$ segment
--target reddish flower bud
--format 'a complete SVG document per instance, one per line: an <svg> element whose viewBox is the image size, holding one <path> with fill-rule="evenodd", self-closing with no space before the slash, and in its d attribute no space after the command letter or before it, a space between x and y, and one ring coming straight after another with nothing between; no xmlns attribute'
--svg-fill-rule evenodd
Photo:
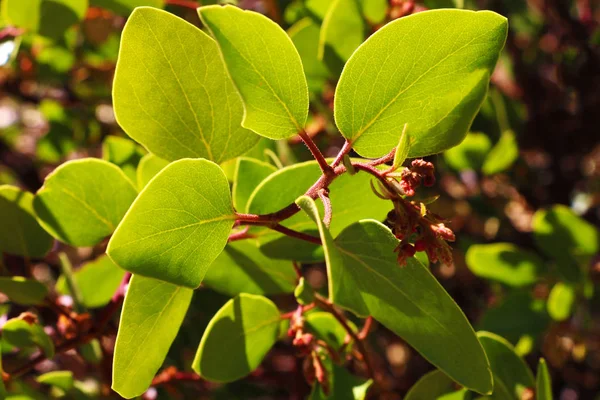
<svg viewBox="0 0 600 400"><path fill-rule="evenodd" d="M425 251L427 247L427 244L425 240L421 239L420 239L416 241L414 245L415 251L420 252Z"/></svg>

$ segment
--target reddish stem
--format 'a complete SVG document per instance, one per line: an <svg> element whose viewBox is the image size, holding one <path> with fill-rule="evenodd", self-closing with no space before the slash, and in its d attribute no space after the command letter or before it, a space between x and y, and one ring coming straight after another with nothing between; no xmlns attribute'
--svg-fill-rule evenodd
<svg viewBox="0 0 600 400"><path fill-rule="evenodd" d="M174 5L183 7L195 10L200 6L197 1L189 0L166 0L166 4L170 5Z"/></svg>
<svg viewBox="0 0 600 400"><path fill-rule="evenodd" d="M282 225L278 224L270 228L284 234L288 236L292 237L309 242L319 245L323 244L322 243L320 238L290 229Z"/></svg>
<svg viewBox="0 0 600 400"><path fill-rule="evenodd" d="M250 227L246 226L241 230L237 232L235 232L229 235L228 241L229 243L240 240L257 237L255 235L248 233Z"/></svg>
<svg viewBox="0 0 600 400"><path fill-rule="evenodd" d="M315 159L318 163L324 175L330 175L334 173L333 169L327 162L323 155L314 142L311 137L307 134L305 130L301 130L298 134L304 143L308 148Z"/></svg>
<svg viewBox="0 0 600 400"><path fill-rule="evenodd" d="M342 161L344 156L349 153L352 147L352 146L351 142L347 141L346 141L343 146L342 148L334 160L331 165L334 168L338 166Z"/></svg>
<svg viewBox="0 0 600 400"><path fill-rule="evenodd" d="M326 189L323 189L319 190L318 195L322 202L324 206L324 215L323 222L328 229L329 227L331 222L332 216L332 210L331 201L328 195L328 191Z"/></svg>
<svg viewBox="0 0 600 400"><path fill-rule="evenodd" d="M372 327L373 323L373 318L372 316L368 316L362 329L358 335L358 336L361 340L365 340L367 337Z"/></svg>

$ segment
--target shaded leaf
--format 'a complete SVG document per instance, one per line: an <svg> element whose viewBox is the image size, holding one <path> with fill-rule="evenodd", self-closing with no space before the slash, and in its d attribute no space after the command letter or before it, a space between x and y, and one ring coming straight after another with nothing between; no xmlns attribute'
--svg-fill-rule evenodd
<svg viewBox="0 0 600 400"><path fill-rule="evenodd" d="M329 386L330 385L329 395L325 395L319 383L315 382L308 400L323 400L327 399L334 400L364 400L368 390L372 383L372 380L366 380L351 374L346 368L334 364L325 356L323 361L328 369Z"/></svg>
<svg viewBox="0 0 600 400"><path fill-rule="evenodd" d="M251 158L241 157L237 159L234 176L234 181L232 189L233 204L236 210L243 213L247 212L247 203L252 193L259 184L268 176L277 170L275 167L270 164Z"/></svg>
<svg viewBox="0 0 600 400"><path fill-rule="evenodd" d="M551 379L547 364L544 358L540 358L538 365L536 381L536 400L551 400L553 399Z"/></svg>
<svg viewBox="0 0 600 400"><path fill-rule="evenodd" d="M13 346L23 349L34 347L39 347L48 359L53 359L55 350L51 339L45 332L42 326L36 321L26 321L22 314L20 317L8 320L2 327L2 339Z"/></svg>
<svg viewBox="0 0 600 400"><path fill-rule="evenodd" d="M435 370L428 373L423 376L411 387L404 400L437 400L450 393L456 390L455 384L449 377L439 370Z"/></svg>
<svg viewBox="0 0 600 400"><path fill-rule="evenodd" d="M335 100L335 121L342 134L354 144L354 150L364 157L379 157L389 152L398 142L402 126L408 122L413 141L409 157L417 157L439 152L459 144L467 133L473 119L486 95L490 75L505 41L507 30L507 19L490 11L475 12L462 10L432 10L411 15L391 22L368 38L347 62L336 89Z"/></svg>
<svg viewBox="0 0 600 400"><path fill-rule="evenodd" d="M207 27L217 42L229 73L242 98L245 111L242 125L261 135L274 139L283 139L289 137L303 130L308 114L308 89L300 57L288 35L274 22L261 14L251 11L245 11L231 5L199 7L198 11L203 24Z"/></svg>
<svg viewBox="0 0 600 400"><path fill-rule="evenodd" d="M199 286L208 268L221 252L225 246L235 218L232 206L228 181L218 165L203 159L184 159L173 162L165 168L144 188L131 207L109 242L107 253L117 265L133 273L159 279L179 285L195 288Z"/></svg>
<svg viewBox="0 0 600 400"><path fill-rule="evenodd" d="M51 249L53 242L52 237L45 232L36 220L32 205L34 197L31 193L22 190L14 186L4 185L0 185L0 218L3 227L0 231L0 251L16 255L27 257L43 257Z"/></svg>
<svg viewBox="0 0 600 400"><path fill-rule="evenodd" d="M146 186L150 180L169 164L169 162L158 157L153 154L149 153L144 156L140 161L137 168L137 179L136 179L138 190L142 190Z"/></svg>
<svg viewBox="0 0 600 400"><path fill-rule="evenodd" d="M53 372L48 372L37 377L36 381L40 383L49 385L54 386L61 389L66 392L70 390L73 387L74 381L73 373L70 371L51 371Z"/></svg>
<svg viewBox="0 0 600 400"><path fill-rule="evenodd" d="M204 333L193 363L193 369L204 378L210 381L221 382L232 382L247 375L258 367L267 353L276 342L279 334L280 314L276 306L265 297L247 294L241 294L226 303L214 316Z"/></svg>
<svg viewBox="0 0 600 400"><path fill-rule="evenodd" d="M318 312L313 312L306 315L305 321L307 329L325 342L334 349L339 349L343 346L347 333L345 329L337 319L331 313L316 311ZM356 330L355 324L351 321L347 321L350 327Z"/></svg>
<svg viewBox="0 0 600 400"><path fill-rule="evenodd" d="M158 156L170 161L187 157L203 157L219 163L240 155L257 143L258 137L240 126L243 110L239 97L225 71L215 42L206 34L186 21L167 12L142 6L132 13L123 31L113 90L114 108L117 120L127 134Z"/></svg>
<svg viewBox="0 0 600 400"><path fill-rule="evenodd" d="M449 166L457 171L472 170L479 171L481 168L491 147L491 143L487 135L483 133L470 132L459 145L444 152L444 159Z"/></svg>
<svg viewBox="0 0 600 400"><path fill-rule="evenodd" d="M558 321L563 321L568 319L571 315L573 311L576 299L576 295L575 288L571 285L559 282L551 289L547 302L548 313L553 320Z"/></svg>
<svg viewBox="0 0 600 400"><path fill-rule="evenodd" d="M506 170L511 167L518 157L519 155L519 150L515 135L513 131L504 131L499 140L488 154L483 164L482 172L487 175L492 175Z"/></svg>
<svg viewBox="0 0 600 400"><path fill-rule="evenodd" d="M310 17L305 17L289 28L288 33L301 58L305 75L306 75L308 86L311 92L321 92L326 81L330 74L325 66L318 57L320 33L320 27Z"/></svg>
<svg viewBox="0 0 600 400"><path fill-rule="evenodd" d="M24 305L38 305L43 303L45 298L48 293L48 289L45 285L38 281L18 276L13 277L0 277L0 293L4 294L13 302Z"/></svg>
<svg viewBox="0 0 600 400"><path fill-rule="evenodd" d="M136 171L139 163L145 152L141 147L131 140L115 136L107 136L104 140L102 146L102 151L103 159L112 163L120 167L130 180L135 184L137 180Z"/></svg>
<svg viewBox="0 0 600 400"><path fill-rule="evenodd" d="M93 246L112 233L123 217L138 193L132 183L118 167L106 161L92 158L78 160L70 161L63 164L46 177L44 184L37 193L33 202L34 209L40 223L45 230L60 241L76 246Z"/></svg>
<svg viewBox="0 0 600 400"><path fill-rule="evenodd" d="M131 398L143 394L149 387L156 373L160 368L177 333L189 306L193 293L191 289L176 286L169 283L134 275L131 280L126 295L121 316L115 347L113 365L112 389L125 398Z"/></svg>

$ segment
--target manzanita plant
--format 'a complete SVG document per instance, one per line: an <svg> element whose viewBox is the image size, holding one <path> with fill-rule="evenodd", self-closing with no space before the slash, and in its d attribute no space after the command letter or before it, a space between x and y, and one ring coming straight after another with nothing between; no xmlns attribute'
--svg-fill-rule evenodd
<svg viewBox="0 0 600 400"><path fill-rule="evenodd" d="M373 359L366 339L376 321L401 338L437 368L413 386L406 399L464 398L517 399L552 399L550 376L542 358L536 379L519 355L525 354L499 335L483 331L476 333L462 311L429 270L430 263L452 264L455 235L444 219L429 208L435 200L436 166L425 157L445 151L446 163L459 170L483 147L486 154L492 148L488 138L468 131L488 92L489 83L507 36L508 20L495 12L440 8L391 20L384 26L386 2L335 0L320 8L313 3L313 19L301 19L287 32L265 15L231 6L211 5L197 8L203 30L168 11L139 6L129 16L123 30L112 91L114 112L119 126L140 145L114 136L103 142L104 159L87 158L65 162L49 174L35 195L12 186L0 186L0 217L11 229L0 229L0 251L29 260L46 256L56 240L74 247L97 246L110 237L104 254L73 273L68 256L61 252L62 275L54 290L74 298L74 310L49 302L61 313L60 328L69 340L56 347L34 313L25 312L2 327L3 344L17 348L40 349L38 359L52 358L55 352L76 347L92 360L100 347L97 339L123 301L112 362L112 389L127 399L143 395L151 385L177 376L222 383L232 382L252 374L279 340L291 343L304 365L304 376L312 388L310 398L363 399L383 386L381 367ZM195 290L204 286L231 297L212 317L188 366L198 375L169 370L157 376L190 306ZM506 243L471 246L466 261L475 274L515 287L534 283L542 266L539 257ZM555 249L553 241L540 234L535 239L560 265L565 281L553 289L555 319L568 318L576 298L586 292L573 255ZM339 73L332 101L334 126L345 141L335 154L323 155L308 131L317 114L311 99ZM19 305L48 304L48 288L34 279L0 277L0 290ZM489 175L508 168L516 157L514 135L507 130L490 157L477 157L476 166ZM296 137L305 144L314 160L283 166L265 142ZM324 262L327 275L327 290L311 288L304 265ZM560 218L576 218L558 207L534 216L540 232ZM38 381L70 392L74 376L57 372L40 376ZM591 237L585 256L597 252L597 230L579 221ZM518 258L518 271L501 263L505 254ZM294 303L282 305L272 296L294 293ZM13 1L3 0L7 15L20 16ZM26 372L27 364L8 373L7 381ZM91 321L86 310L103 307L99 318ZM497 269L484 268L486 263L498 263ZM262 159L264 148L272 162Z"/></svg>

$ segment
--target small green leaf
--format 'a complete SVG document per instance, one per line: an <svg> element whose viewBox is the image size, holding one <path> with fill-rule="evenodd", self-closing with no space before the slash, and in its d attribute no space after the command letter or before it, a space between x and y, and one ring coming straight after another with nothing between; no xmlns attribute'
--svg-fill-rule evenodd
<svg viewBox="0 0 600 400"><path fill-rule="evenodd" d="M318 59L318 55L320 32L320 27L311 18L307 17L297 22L289 28L288 33L301 58L308 85L311 92L322 92L324 85L330 74L324 64Z"/></svg>
<svg viewBox="0 0 600 400"><path fill-rule="evenodd" d="M33 206L40 223L45 230L60 241L76 246L93 246L112 233L123 217L138 193L132 183L118 167L106 161L92 158L78 160L70 161L63 164L47 176L43 186L37 193L33 202Z"/></svg>
<svg viewBox="0 0 600 400"><path fill-rule="evenodd" d="M335 349L340 349L344 344L347 334L347 332L338 320L331 314L327 312L320 312L318 311L307 314L305 320L307 329L314 334L320 339L326 342L330 346ZM355 330L356 330L356 326L352 321L348 321L349 326ZM351 346L348 347L350 350Z"/></svg>
<svg viewBox="0 0 600 400"><path fill-rule="evenodd" d="M344 64L365 39L366 24L363 18L358 0L335 0L328 10L321 27L319 45L318 58L324 62L333 73L338 74L342 71Z"/></svg>
<svg viewBox="0 0 600 400"><path fill-rule="evenodd" d="M0 293L4 294L13 302L24 305L38 305L43 303L44 299L48 293L47 287L43 284L35 280L23 278L19 276L13 277L0 277Z"/></svg>
<svg viewBox="0 0 600 400"><path fill-rule="evenodd" d="M257 143L258 137L240 126L243 112L242 104L225 70L216 44L208 35L182 19L162 10L145 7L140 7L132 13L123 31L113 90L114 107L117 120L127 134L158 156L170 161L187 157L203 157L219 163L242 154Z"/></svg>
<svg viewBox="0 0 600 400"><path fill-rule="evenodd" d="M112 389L125 398L132 398L143 394L149 387L156 373L162 364L183 320L192 298L193 290L148 278L137 276L132 277L126 295L119 325L115 348L113 366Z"/></svg>
<svg viewBox="0 0 600 400"><path fill-rule="evenodd" d="M494 391L490 399L498 399L517 400L522 399L523 391L528 388L534 388L535 384L534 378L529 368L522 358L517 355L513 346L500 336L487 332L478 332L479 339L488 357L494 378Z"/></svg>
<svg viewBox="0 0 600 400"><path fill-rule="evenodd" d="M507 19L490 11L475 12L462 10L431 10L395 20L373 34L356 51L346 64L336 89L335 100L335 121L342 134L354 144L354 150L364 157L379 157L387 153L396 145L401 134L400 127L409 124L412 143L409 157L417 157L437 153L459 144L464 138L486 95L490 76L506 39Z"/></svg>
<svg viewBox="0 0 600 400"><path fill-rule="evenodd" d="M265 295L288 293L293 291L296 278L296 274L290 262L275 260L264 256L253 241L245 240L229 243L209 268L203 282L207 286L221 293L232 296L242 293Z"/></svg>
<svg viewBox="0 0 600 400"><path fill-rule="evenodd" d="M434 370L421 377L411 388L404 399L405 400L428 400L439 399L443 396L456 390L455 384L449 377L439 370Z"/></svg>
<svg viewBox="0 0 600 400"><path fill-rule="evenodd" d="M540 358L538 365L536 381L536 400L553 400L552 386L550 373L546 362L544 358Z"/></svg>
<svg viewBox="0 0 600 400"><path fill-rule="evenodd" d="M120 167L130 180L135 183L137 179L136 172L138 165L145 152L141 147L131 140L116 136L108 136L103 140L102 149L103 159L112 163Z"/></svg>
<svg viewBox="0 0 600 400"><path fill-rule="evenodd" d="M93 339L93 340L79 347L78 350L79 353L83 359L93 365L98 365L102 361L103 353L102 355L103 350L98 339Z"/></svg>
<svg viewBox="0 0 600 400"><path fill-rule="evenodd" d="M409 153L410 149L410 138L407 132L408 128L408 124L405 124L403 130L396 148L393 163L393 168L397 169L403 164L407 157Z"/></svg>
<svg viewBox="0 0 600 400"><path fill-rule="evenodd" d="M566 320L571 316L576 300L576 295L575 288L571 285L559 282L552 288L549 295L547 304L548 314L556 321L562 321Z"/></svg>
<svg viewBox="0 0 600 400"><path fill-rule="evenodd" d="M301 277L294 291L294 295L298 303L304 305L308 305L314 301L314 289L306 281L304 277Z"/></svg>
<svg viewBox="0 0 600 400"><path fill-rule="evenodd" d="M487 175L496 174L509 169L519 156L519 151L517 141L513 131L504 131L499 140L494 147L490 150L484 163L483 162L482 172Z"/></svg>
<svg viewBox="0 0 600 400"><path fill-rule="evenodd" d="M2 18L7 25L12 25L40 35L48 37L52 39L59 39L67 29L83 19L86 13L88 6L88 0L3 0L1 6L2 14Z"/></svg>
<svg viewBox="0 0 600 400"><path fill-rule="evenodd" d="M74 272L73 277L74 283L78 288L81 295L81 301L82 305L88 308L95 308L104 306L109 302L123 279L126 272L113 263L108 256L102 255L95 260L86 264L81 268ZM56 284L56 289L59 293L66 294L70 294L64 275L61 275Z"/></svg>
<svg viewBox="0 0 600 400"><path fill-rule="evenodd" d="M242 10L233 6L205 6L198 9L201 20L217 41L228 71L242 98L245 110L242 126L271 139L282 139L287 138L303 130L307 118L309 101L307 84L300 57L290 38L275 22L256 12Z"/></svg>
<svg viewBox="0 0 600 400"><path fill-rule="evenodd" d="M521 287L530 285L536 282L545 269L543 261L534 253L522 249L510 243L492 243L494 244L473 245L469 247L466 256L466 263L470 270L476 275L483 278L494 280L513 287Z"/></svg>
<svg viewBox="0 0 600 400"><path fill-rule="evenodd" d="M327 357L323 357L323 362L327 371L330 387L329 395L325 395L318 382L315 383L308 399L313 400L339 399L342 400L365 400L367 392L373 381L364 379L351 374L346 368L334 364Z"/></svg>
<svg viewBox="0 0 600 400"><path fill-rule="evenodd" d="M387 0L361 0L362 11L365 18L372 24L378 24L382 23L385 19L388 9L388 5L389 5Z"/></svg>
<svg viewBox="0 0 600 400"><path fill-rule="evenodd" d="M70 371L53 371L41 375L36 378L36 381L39 383L54 386L67 392L73 387L74 381L73 373Z"/></svg>
<svg viewBox="0 0 600 400"><path fill-rule="evenodd" d="M361 316L370 315L404 339L428 360L463 385L481 393L489 393L492 388L492 380L488 362L471 326L461 310L428 270L414 258L410 258L404 268L398 266L394 250L399 242L388 228L376 221L364 220L349 226L334 241L322 223L315 202L307 196L298 199L297 204L318 224L325 253L329 279L329 294L332 302Z"/></svg>
<svg viewBox="0 0 600 400"><path fill-rule="evenodd" d="M491 143L487 135L483 133L478 133L472 132L467 134L463 142L459 145L444 152L444 159L449 166L455 170L459 171L470 170L479 171L481 168L491 147Z"/></svg>
<svg viewBox="0 0 600 400"><path fill-rule="evenodd" d="M237 159L234 176L234 181L232 189L233 204L236 210L243 213L247 212L247 203L252 193L255 189L264 179L277 170L275 167L268 163L250 158L242 157Z"/></svg>
<svg viewBox="0 0 600 400"><path fill-rule="evenodd" d="M534 214L533 223L534 239L539 248L556 262L561 276L570 282L579 282L582 277L582 272L579 266L582 260L597 253L600 247L600 235L597 229L591 224L579 217L567 207L562 205L556 205L546 210L539 210Z"/></svg>
<svg viewBox="0 0 600 400"><path fill-rule="evenodd" d="M215 163L202 159L182 159L172 163L161 171L142 191L129 210L108 244L107 253L118 266L134 273L193 288L199 287L208 268L224 249L235 218L232 206L228 182L222 170Z"/></svg>
<svg viewBox="0 0 600 400"><path fill-rule="evenodd" d="M150 180L169 164L169 162L158 157L153 154L149 153L144 156L140 161L137 168L137 186L140 191L147 185Z"/></svg>
<svg viewBox="0 0 600 400"><path fill-rule="evenodd" d="M0 185L0 219L2 222L2 229L0 229L0 252L4 252L25 257L30 257L39 258L44 257L51 248L53 243L52 237L45 232L36 220L32 205L34 197L31 193L22 190L14 186L4 185Z"/></svg>
<svg viewBox="0 0 600 400"><path fill-rule="evenodd" d="M241 294L226 303L215 315L206 329L203 336L193 363L193 369L204 378L210 381L221 382L231 382L246 376L258 367L267 353L278 339L279 329L281 318L277 307L265 297L247 294Z"/></svg>
<svg viewBox="0 0 600 400"><path fill-rule="evenodd" d="M27 321L22 316L8 320L2 327L2 339L11 345L20 348L24 348L39 347L49 360L54 357L54 345L50 337L45 332L43 327L38 323L34 321Z"/></svg>
<svg viewBox="0 0 600 400"><path fill-rule="evenodd" d="M165 0L90 0L90 5L93 6L103 8L112 11L118 15L127 16L133 12L136 7L148 6L157 8L161 8L164 6Z"/></svg>

